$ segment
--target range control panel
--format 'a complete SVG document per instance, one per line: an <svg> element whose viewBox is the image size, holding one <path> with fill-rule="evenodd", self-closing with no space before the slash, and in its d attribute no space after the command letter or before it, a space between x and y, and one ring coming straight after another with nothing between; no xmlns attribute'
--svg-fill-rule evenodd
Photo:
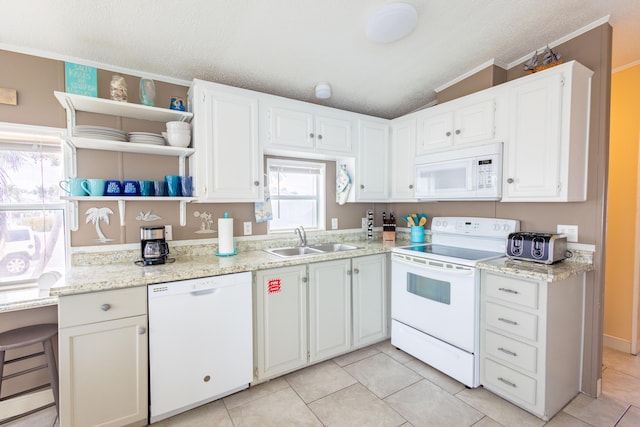
<svg viewBox="0 0 640 427"><path fill-rule="evenodd" d="M489 218L477 217L433 217L431 228L432 232L474 236L493 237L505 237L514 232L519 231L519 221L510 219Z"/></svg>

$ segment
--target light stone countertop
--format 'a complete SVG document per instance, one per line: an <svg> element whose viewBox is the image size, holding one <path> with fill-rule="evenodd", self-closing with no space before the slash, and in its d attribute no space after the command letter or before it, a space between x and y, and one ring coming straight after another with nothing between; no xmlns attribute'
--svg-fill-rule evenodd
<svg viewBox="0 0 640 427"><path fill-rule="evenodd" d="M550 265L533 262L510 259L506 257L478 263L479 269L512 275L522 278L526 278L548 282L555 282L563 280L577 274L581 274L593 270L593 264L579 260L571 261L567 260Z"/></svg>
<svg viewBox="0 0 640 427"><path fill-rule="evenodd" d="M90 264L72 267L65 277L49 290L22 290L18 293L7 291L4 299L0 291L0 313L4 312L22 310L57 304L58 297L70 295L168 282L219 275L289 266L390 252L393 247L408 245L409 241L385 242L378 239L372 241L364 240L349 241L349 243L360 247L360 249L318 255L283 258L255 248L246 248L233 257L219 257L211 253L203 254L198 251L185 251L177 254L175 262L162 265L142 267L136 265L125 256L126 261L120 260L100 265ZM592 270L592 252L585 256L579 255L572 260L549 265L503 258L478 264L478 268L549 282L561 280L570 276Z"/></svg>

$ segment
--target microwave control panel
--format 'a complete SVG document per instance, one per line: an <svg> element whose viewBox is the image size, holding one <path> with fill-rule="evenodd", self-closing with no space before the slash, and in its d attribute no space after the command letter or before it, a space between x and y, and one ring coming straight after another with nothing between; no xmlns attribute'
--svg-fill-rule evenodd
<svg viewBox="0 0 640 427"><path fill-rule="evenodd" d="M496 173L495 162L493 158L489 158L485 159L479 159L477 164L478 190L490 189L494 188L496 184Z"/></svg>

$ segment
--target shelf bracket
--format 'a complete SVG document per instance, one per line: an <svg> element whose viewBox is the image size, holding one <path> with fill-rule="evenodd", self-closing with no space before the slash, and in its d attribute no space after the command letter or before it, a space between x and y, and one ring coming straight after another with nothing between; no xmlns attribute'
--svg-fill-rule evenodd
<svg viewBox="0 0 640 427"><path fill-rule="evenodd" d="M186 167L185 162L186 164L186 159L187 155L185 154L181 154L179 157L179 175L181 176L185 176L186 174Z"/></svg>
<svg viewBox="0 0 640 427"><path fill-rule="evenodd" d="M119 212L120 224L121 226L125 226L125 221L126 205L125 200L119 199L118 202L118 208Z"/></svg>
<svg viewBox="0 0 640 427"><path fill-rule="evenodd" d="M67 200L66 203L66 210L67 208L66 216L66 220L68 224L71 231L77 231L79 227L78 220L78 202L74 200Z"/></svg>
<svg viewBox="0 0 640 427"><path fill-rule="evenodd" d="M187 201L185 200L181 200L179 206L179 210L180 210L179 214L180 218L180 226L186 226L186 207Z"/></svg>

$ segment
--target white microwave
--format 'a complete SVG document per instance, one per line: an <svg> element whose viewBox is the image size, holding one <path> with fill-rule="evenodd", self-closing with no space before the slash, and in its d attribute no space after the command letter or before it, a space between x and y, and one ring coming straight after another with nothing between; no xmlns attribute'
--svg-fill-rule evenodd
<svg viewBox="0 0 640 427"><path fill-rule="evenodd" d="M415 166L415 197L421 200L497 200L501 199L502 173L502 142L435 153L416 157Z"/></svg>

